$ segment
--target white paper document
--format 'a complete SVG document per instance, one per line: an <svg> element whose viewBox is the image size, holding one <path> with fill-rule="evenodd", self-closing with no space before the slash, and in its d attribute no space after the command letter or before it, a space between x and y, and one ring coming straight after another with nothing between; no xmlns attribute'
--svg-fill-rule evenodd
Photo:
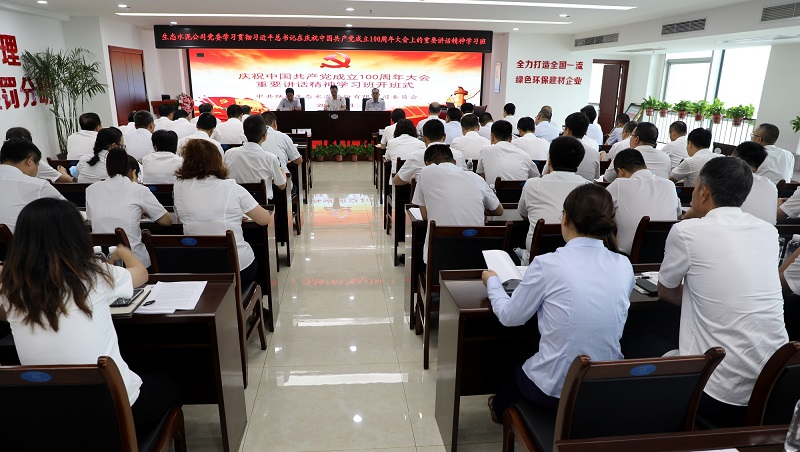
<svg viewBox="0 0 800 452"><path fill-rule="evenodd" d="M527 269L527 266L516 266L506 251L500 250L486 250L482 251L487 268L496 272L501 282L505 283L508 281L514 280L521 281L523 275Z"/></svg>
<svg viewBox="0 0 800 452"><path fill-rule="evenodd" d="M420 208L409 208L408 211L414 220L421 220L423 219Z"/></svg>
<svg viewBox="0 0 800 452"><path fill-rule="evenodd" d="M159 282L153 287L151 292L146 301L137 309L136 313L172 313L176 310L190 310L194 309L200 298L208 281L182 281L180 282Z"/></svg>

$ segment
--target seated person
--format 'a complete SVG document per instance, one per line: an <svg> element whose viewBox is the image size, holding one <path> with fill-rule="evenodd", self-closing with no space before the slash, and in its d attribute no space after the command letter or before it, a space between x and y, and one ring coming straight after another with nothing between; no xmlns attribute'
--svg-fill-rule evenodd
<svg viewBox="0 0 800 452"><path fill-rule="evenodd" d="M118 368L131 409L137 437L141 442L147 433L155 429L170 409L181 404L183 384L163 374L139 375L131 371L121 355L109 306L116 298L133 296L133 288L148 282L147 271L130 250L119 245L113 259L122 259L126 267L113 266L93 256L88 233L81 216L74 206L65 200L40 199L31 203L20 213L18 230L14 237L14 244L0 270L0 317L10 323L21 365L95 364L100 356L110 356Z"/></svg>
<svg viewBox="0 0 800 452"><path fill-rule="evenodd" d="M267 127L262 115L252 115L244 121L244 133L249 141L239 147L230 148L226 153L223 160L229 172L229 177L233 178L238 183L256 183L265 180L268 200L273 198L272 188L273 184L282 190L286 187L287 181L285 169L280 166L280 162L277 156L262 149L261 145L266 139Z"/></svg>
<svg viewBox="0 0 800 452"><path fill-rule="evenodd" d="M687 151L689 156L680 163L671 173L669 177L672 181L677 182L683 180L685 187L695 186L697 178L704 165L713 158L720 157L723 155L713 153L710 148L712 141L712 134L709 129L697 128L690 132L687 138Z"/></svg>
<svg viewBox="0 0 800 452"><path fill-rule="evenodd" d="M457 150L461 152L465 159L475 160L479 158L481 149L491 144L490 140L482 136L478 133L480 129L480 123L478 117L473 114L463 116L460 123L463 135L454 139L451 144L451 149Z"/></svg>
<svg viewBox="0 0 800 452"><path fill-rule="evenodd" d="M618 142L623 140L622 133L623 128L625 124L631 121L631 119L626 113L622 113L616 116L615 122L615 126L605 143L607 145L612 145Z"/></svg>
<svg viewBox="0 0 800 452"><path fill-rule="evenodd" d="M769 179L777 185L781 180L790 182L792 178L795 162L795 158L793 153L784 149L774 146L779 136L779 130L777 126L767 123L760 123L751 134L752 140L764 146L768 153L768 157L759 168L758 174Z"/></svg>
<svg viewBox="0 0 800 452"><path fill-rule="evenodd" d="M436 222L440 226L484 226L484 215L501 215L504 209L495 194L482 178L471 171L466 171L456 165L449 147L443 144L433 144L426 149L424 157L426 166L420 173L412 202L420 206L423 219ZM423 261L427 263L428 239L426 235L423 251Z"/></svg>
<svg viewBox="0 0 800 452"><path fill-rule="evenodd" d="M134 118L134 130L124 133L124 140L128 154L140 161L148 154L153 152L152 143L152 134L155 130L155 123L152 115L149 111L140 110L135 113Z"/></svg>
<svg viewBox="0 0 800 452"><path fill-rule="evenodd" d="M159 117L154 120L154 130L169 129L171 126L174 116L176 110L175 105L171 104L163 104L159 106Z"/></svg>
<svg viewBox="0 0 800 452"><path fill-rule="evenodd" d="M301 166L303 159L301 155L290 136L278 130L277 121L277 116L272 112L264 112L261 114L267 126L267 139L261 144L264 151L274 154L279 160L281 165L284 169L288 169L288 163L290 162Z"/></svg>
<svg viewBox="0 0 800 452"><path fill-rule="evenodd" d="M536 315L541 336L538 351L521 365L517 365L497 394L488 399L494 422L500 423L505 409L521 399L525 399L544 409L555 411L558 406L563 384L569 367L577 355L587 354L594 362L623 359L620 343L630 303L629 298L635 282L632 267L628 259L617 253L613 203L608 192L598 185L584 184L571 191L563 203L562 234L567 245L552 253L536 256L526 271L520 284L509 298L494 270L483 271L483 278L494 313L504 326L521 326ZM601 271L576 271L577 268L603 269Z"/></svg>
<svg viewBox="0 0 800 452"><path fill-rule="evenodd" d="M346 100L342 97L338 95L338 87L335 85L330 85L330 95L325 98L324 105L324 111L344 111L347 107Z"/></svg>
<svg viewBox="0 0 800 452"><path fill-rule="evenodd" d="M395 175L393 179L393 185L401 185L410 184L412 178L416 177L419 173L421 169L425 167L424 151L420 150L413 153L406 161L403 166ZM423 138L426 148L436 144L444 144L445 132L443 122L438 121L428 121L423 128ZM466 169L465 159L460 151L450 149L458 167Z"/></svg>
<svg viewBox="0 0 800 452"><path fill-rule="evenodd" d="M587 118L583 113L577 112L568 116L565 120L565 125L564 136L571 136L579 140L584 148L585 152L576 173L580 176L590 181L599 178L600 174L600 158L599 145L593 140L586 135L589 123ZM549 170L549 166L544 169L544 174Z"/></svg>
<svg viewBox="0 0 800 452"><path fill-rule="evenodd" d="M617 142L611 146L610 150L608 151L603 159L604 161L613 160L614 156L620 151L626 149L631 148L630 143L631 134L632 134L638 124L637 122L633 121L628 121L622 128L621 136L622 140Z"/></svg>
<svg viewBox="0 0 800 452"><path fill-rule="evenodd" d="M445 121L439 118L439 114L442 108L442 106L437 102L432 102L429 106L428 113L428 117L421 120L417 123L417 127L418 135L423 136L423 128L426 123L431 120L435 120L440 122L444 125Z"/></svg>
<svg viewBox="0 0 800 452"><path fill-rule="evenodd" d="M417 132L413 122L407 119L401 119L395 124L396 126L393 131L394 137L387 142L387 150L384 159L392 163L391 173L395 175L397 159L408 160L413 153L420 151L424 153L426 147L424 142L419 140L417 136Z"/></svg>
<svg viewBox="0 0 800 452"><path fill-rule="evenodd" d="M473 104L468 102L464 102L460 107L460 111L462 112L462 115L467 115L472 114L474 115L475 108Z"/></svg>
<svg viewBox="0 0 800 452"><path fill-rule="evenodd" d="M776 227L740 210L753 184L752 170L744 161L734 158L716 158L707 162L700 172L692 197L692 206L685 219L672 226L667 239L664 259L658 275L658 294L661 299L681 306L678 355L701 355L711 347L722 346L727 354L707 382L696 413L718 427L740 427L755 382L764 364L776 350L788 341L784 321L783 300L778 272L777 233Z"/></svg>
<svg viewBox="0 0 800 452"><path fill-rule="evenodd" d="M454 139L463 136L462 129L460 122L462 115L461 111L456 108L448 108L445 126L445 144L451 144Z"/></svg>
<svg viewBox="0 0 800 452"><path fill-rule="evenodd" d="M658 177L668 179L670 175L671 165L670 156L655 147L659 132L657 128L654 124L647 122L642 122L637 125L630 138L630 147L639 151L642 155L649 171ZM617 177L612 164L603 175L604 182L612 182Z"/></svg>
<svg viewBox="0 0 800 452"><path fill-rule="evenodd" d="M135 130L135 120L134 118L136 111L133 111L129 113L126 124L120 124L117 128L124 134L129 132ZM193 123L196 122L196 118L192 120Z"/></svg>
<svg viewBox="0 0 800 452"><path fill-rule="evenodd" d="M74 182L73 178L66 169L59 165L56 169L52 168L43 156L38 163L38 169L35 177L55 183L72 183ZM21 127L11 127L6 131L5 138L6 141L13 139L22 139L33 142L32 135L28 129Z"/></svg>
<svg viewBox="0 0 800 452"><path fill-rule="evenodd" d="M217 119L210 113L202 113L199 117L196 123L196 130L193 134L178 140L177 146L177 155L182 156L182 151L187 141L194 139L202 139L210 142L215 145L219 152L221 157L225 154L220 142L210 137L213 135L213 134L218 123Z"/></svg>
<svg viewBox="0 0 800 452"><path fill-rule="evenodd" d="M109 151L113 149L120 148L125 149L125 144L122 133L114 127L101 129L96 140L92 154L86 155L79 160L76 170L77 174L77 179L79 183L92 183L109 178L106 168L105 162Z"/></svg>
<svg viewBox="0 0 800 452"><path fill-rule="evenodd" d="M198 115L193 118L190 122L196 125L198 121L200 116L204 113L209 113L215 120L214 126L215 128L219 121L213 116L213 105L209 103L202 103L198 108Z"/></svg>
<svg viewBox="0 0 800 452"><path fill-rule="evenodd" d="M580 141L571 136L555 138L550 145L550 158L547 164L549 171L540 178L534 177L526 181L518 207L518 213L529 220L530 225L521 259L523 264L529 262L529 252L536 222L540 219L544 219L546 224L557 224L560 220L564 202L569 193L578 186L589 183L586 179L576 174L577 168L584 157L585 149Z"/></svg>
<svg viewBox="0 0 800 452"><path fill-rule="evenodd" d="M391 122L392 124L384 128L383 133L381 137L380 148L386 149L388 141L394 138L394 132L397 122L402 119L406 119L406 115L403 109L398 108L393 110L390 115Z"/></svg>
<svg viewBox="0 0 800 452"><path fill-rule="evenodd" d="M371 98L366 101L365 106L365 111L386 111L385 101L379 97L380 93L378 88L373 88L371 91Z"/></svg>
<svg viewBox="0 0 800 452"><path fill-rule="evenodd" d="M742 211L753 215L771 224L776 224L777 217L776 212L778 211L777 204L778 191L776 186L767 178L756 174L757 169L767 157L767 150L761 145L752 141L747 141L740 144L734 149L733 156L741 159L747 163L753 171L753 185L746 199L741 207Z"/></svg>
<svg viewBox="0 0 800 452"><path fill-rule="evenodd" d="M295 97L294 89L290 87L285 89L285 97L281 99L276 110L281 111L302 111L302 106L299 99Z"/></svg>
<svg viewBox="0 0 800 452"><path fill-rule="evenodd" d="M507 121L502 120L492 123L492 144L481 149L476 172L484 178L492 188L498 177L504 180L526 180L531 177L536 177L540 176L539 170L527 153L511 143L512 135L512 125Z"/></svg>
<svg viewBox="0 0 800 452"><path fill-rule="evenodd" d="M512 139L512 144L529 154L532 160L546 161L548 157L550 142L535 135L535 119L528 117L522 117L518 122L517 127L520 133L520 137Z"/></svg>
<svg viewBox="0 0 800 452"><path fill-rule="evenodd" d="M251 114L252 108L248 105L241 105L242 110L242 114L241 119L243 123Z"/></svg>
<svg viewBox="0 0 800 452"><path fill-rule="evenodd" d="M535 118L536 126L535 135L540 138L547 140L548 142L552 142L556 138L560 136L561 132L558 127L551 122L552 114L552 108L549 106L543 106Z"/></svg>
<svg viewBox="0 0 800 452"><path fill-rule="evenodd" d="M142 159L142 182L145 184L172 184L176 181L175 172L182 165L183 159L176 155L178 143L178 136L174 131L168 130L160 130L153 133L152 138L152 144L155 152L149 154Z"/></svg>
<svg viewBox="0 0 800 452"><path fill-rule="evenodd" d="M491 139L491 127L494 121L492 116L489 112L485 112L479 116L480 126L481 126L478 132L479 135L489 140Z"/></svg>
<svg viewBox="0 0 800 452"><path fill-rule="evenodd" d="M243 131L243 124L241 118L243 114L242 107L232 103L227 109L227 120L217 124L215 129L211 136L211 138L222 144L241 144L247 141Z"/></svg>
<svg viewBox="0 0 800 452"><path fill-rule="evenodd" d="M147 268L151 265L149 255L141 239L142 234L140 224L144 214L161 226L169 226L173 223L171 216L147 187L138 183L139 163L121 148L116 148L109 151L105 164L109 178L92 184L86 190L86 215L90 222L93 233L113 234L117 226L124 229L130 241L131 250L139 261ZM175 133L162 129L155 133Z"/></svg>
<svg viewBox="0 0 800 452"><path fill-rule="evenodd" d="M13 234L15 230L18 216L21 210L32 201L46 197L58 199L65 199L49 182L36 177L39 162L41 158L41 152L31 141L19 138L6 140L0 149L0 224L6 224Z"/></svg>
<svg viewBox="0 0 800 452"><path fill-rule="evenodd" d="M103 128L99 116L95 113L83 113L79 118L79 123L81 130L70 135L67 140L67 159L72 160L76 160L83 156L92 152L97 133Z"/></svg>
<svg viewBox="0 0 800 452"><path fill-rule="evenodd" d="M176 133L179 139L187 137L195 133L196 131L196 125L189 122L188 117L189 113L182 109L177 109L173 115L173 121L164 129L173 131Z"/></svg>
<svg viewBox="0 0 800 452"><path fill-rule="evenodd" d="M503 108L503 120L508 121L512 126L512 135L518 135L518 131L516 125L517 121L515 117L516 109L515 104L511 103L506 103Z"/></svg>
<svg viewBox="0 0 800 452"><path fill-rule="evenodd" d="M634 149L627 149L618 153L613 163L618 176L607 188L613 199L615 211L615 220L618 228L617 235L620 251L627 254L631 253L631 248L636 230L643 216L649 216L651 221L677 221L682 214L681 204L673 183L666 179L657 177L648 170L643 157L640 152Z"/></svg>
<svg viewBox="0 0 800 452"><path fill-rule="evenodd" d="M604 134L599 124L595 123L597 116L597 112L594 106L587 105L579 111L588 117L589 121L589 126L587 130L587 136L599 145L603 143L603 138Z"/></svg>
<svg viewBox="0 0 800 452"><path fill-rule="evenodd" d="M670 142L664 145L661 151L670 156L671 164L671 171L675 169L683 160L689 157L687 150L687 127L684 121L674 121L669 127L669 132Z"/></svg>

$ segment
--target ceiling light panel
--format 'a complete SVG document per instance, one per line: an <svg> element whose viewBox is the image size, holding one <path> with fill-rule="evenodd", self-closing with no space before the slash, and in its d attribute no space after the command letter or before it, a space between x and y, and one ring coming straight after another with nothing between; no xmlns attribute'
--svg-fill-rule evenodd
<svg viewBox="0 0 800 452"><path fill-rule="evenodd" d="M568 21L550 21L507 19L463 18L420 17L366 16L342 16L320 15L273 14L243 14L227 13L223 14L203 13L117 13L115 14L120 16L141 17L195 17L226 18L286 18L309 19L341 19L348 20L352 19L414 21L458 22L477 22L500 23L531 24L558 25L567 25L573 23Z"/></svg>
<svg viewBox="0 0 800 452"><path fill-rule="evenodd" d="M526 7L579 9L608 10L617 10L624 11L637 8L633 6L605 5L583 4L557 3L553 2L522 2L503 0L423 0L427 4L451 4L466 5L489 6L503 6ZM384 3L420 3L422 0L350 0L357 2Z"/></svg>

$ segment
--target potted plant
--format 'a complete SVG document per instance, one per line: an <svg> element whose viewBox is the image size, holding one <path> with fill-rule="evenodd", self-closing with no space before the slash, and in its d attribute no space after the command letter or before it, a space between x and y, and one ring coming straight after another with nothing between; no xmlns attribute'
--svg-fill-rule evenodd
<svg viewBox="0 0 800 452"><path fill-rule="evenodd" d="M721 101L716 97L713 102L707 107L707 114L711 114L714 124L720 124L722 116L725 114L724 102Z"/></svg>
<svg viewBox="0 0 800 452"><path fill-rule="evenodd" d="M655 108L659 105L659 101L651 96L647 97L643 99L641 107L645 110L645 114L648 116L652 116Z"/></svg>
<svg viewBox="0 0 800 452"><path fill-rule="evenodd" d="M57 136L61 153L65 156L67 151L67 138L80 129L78 119L79 115L84 109L85 102L106 91L107 85L100 83L97 78L99 73L100 64L96 61L86 61L94 55L84 48L57 51L48 48L43 52L32 53L26 50L21 56L22 66L25 77L31 81L37 96L43 103L49 101L53 106L49 109L54 115Z"/></svg>
<svg viewBox="0 0 800 452"><path fill-rule="evenodd" d="M687 112L691 108L692 102L687 100L681 100L673 105L673 110L678 112L678 119L685 119Z"/></svg>
<svg viewBox="0 0 800 452"><path fill-rule="evenodd" d="M343 160L343 156L345 152L344 146L342 145L335 144L330 146L331 148L332 153L334 156L334 160L338 162L342 162Z"/></svg>
<svg viewBox="0 0 800 452"><path fill-rule="evenodd" d="M313 147L312 150L312 154L315 159L319 162L320 162L324 161L325 155L329 155L329 151L328 146L322 145L318 145L320 146Z"/></svg>
<svg viewBox="0 0 800 452"><path fill-rule="evenodd" d="M751 118L754 114L755 110L752 104L746 105L739 105L734 107L728 108L726 111L725 116L732 119L732 125L737 127L741 125L744 118Z"/></svg>
<svg viewBox="0 0 800 452"><path fill-rule="evenodd" d="M709 103L705 100L700 100L695 102L692 102L689 108L690 112L695 114L695 121L702 121L705 114L709 105Z"/></svg>
<svg viewBox="0 0 800 452"><path fill-rule="evenodd" d="M790 121L791 127L792 125L794 133L800 132L800 115L799 115L794 118L794 119Z"/></svg>
<svg viewBox="0 0 800 452"><path fill-rule="evenodd" d="M361 147L359 146L348 146L347 152L348 152L350 156L350 160L353 162L357 162L361 151Z"/></svg>
<svg viewBox="0 0 800 452"><path fill-rule="evenodd" d="M657 103L656 107L659 111L660 117L666 117L668 111L671 106L672 105L665 101L657 101Z"/></svg>

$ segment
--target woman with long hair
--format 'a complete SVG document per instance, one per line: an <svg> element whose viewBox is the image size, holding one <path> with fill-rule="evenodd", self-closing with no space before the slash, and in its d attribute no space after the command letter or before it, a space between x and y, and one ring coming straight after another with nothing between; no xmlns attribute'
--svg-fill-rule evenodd
<svg viewBox="0 0 800 452"><path fill-rule="evenodd" d="M121 131L114 127L100 129L96 139L92 154L87 154L80 159L77 165L77 179L78 183L92 183L109 178L105 164L108 153L111 149L121 148L124 149L124 139Z"/></svg>
<svg viewBox="0 0 800 452"><path fill-rule="evenodd" d="M483 277L494 312L502 324L508 326L522 326L536 314L541 337L537 353L515 368L500 391L488 399L493 419L501 422L504 410L522 397L546 409L556 410L566 374L575 357L585 354L598 361L622 359L620 341L627 316L630 294L635 281L629 260L617 252L613 201L608 191L594 183L576 187L564 201L561 228L566 245L552 253L535 256L519 284L509 298L494 270L484 271Z"/></svg>

